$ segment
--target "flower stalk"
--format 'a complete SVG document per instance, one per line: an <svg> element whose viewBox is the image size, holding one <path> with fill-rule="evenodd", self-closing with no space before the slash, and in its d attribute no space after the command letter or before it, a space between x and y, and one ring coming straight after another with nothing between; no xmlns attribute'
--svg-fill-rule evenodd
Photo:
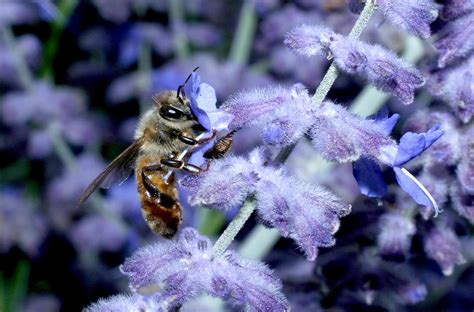
<svg viewBox="0 0 474 312"><path fill-rule="evenodd" d="M245 223L249 218L255 209L256 205L254 199L247 199L237 215L231 222L218 239L214 246L213 253L215 257L220 257L229 246ZM333 62L327 72L317 89L312 99L316 105L320 105L329 92L339 73ZM375 5L373 0L367 0L364 8L353 28L350 33L349 37L356 39L359 37L362 31L366 26L375 9ZM275 162L284 163L291 153L294 147L295 146L291 146L282 150L275 159Z"/></svg>

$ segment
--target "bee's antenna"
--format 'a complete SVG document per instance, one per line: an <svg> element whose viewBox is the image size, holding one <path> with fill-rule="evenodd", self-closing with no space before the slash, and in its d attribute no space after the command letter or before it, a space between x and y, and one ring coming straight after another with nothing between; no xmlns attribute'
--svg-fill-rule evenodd
<svg viewBox="0 0 474 312"><path fill-rule="evenodd" d="M190 73L182 85L179 86L177 90L177 97L180 101L183 105L184 104L180 96L181 93L184 97L186 96L184 90L184 88L192 76L192 73L193 73L197 71L200 68L198 67L194 68L193 70L191 74Z"/></svg>

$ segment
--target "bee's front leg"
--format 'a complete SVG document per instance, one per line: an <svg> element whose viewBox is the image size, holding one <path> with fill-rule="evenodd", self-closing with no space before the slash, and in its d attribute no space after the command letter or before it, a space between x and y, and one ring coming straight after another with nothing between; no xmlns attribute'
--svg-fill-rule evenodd
<svg viewBox="0 0 474 312"><path fill-rule="evenodd" d="M177 135L179 140L184 143L188 145L194 146L195 145L202 144L208 142L216 137L217 133L214 129L212 132L212 134L210 137L199 140L197 140L194 138L189 137L187 134L179 133Z"/></svg>
<svg viewBox="0 0 474 312"><path fill-rule="evenodd" d="M160 162L161 164L172 168L179 169L192 173L199 173L205 170L199 167L189 163L187 163L183 161L174 159L162 159Z"/></svg>

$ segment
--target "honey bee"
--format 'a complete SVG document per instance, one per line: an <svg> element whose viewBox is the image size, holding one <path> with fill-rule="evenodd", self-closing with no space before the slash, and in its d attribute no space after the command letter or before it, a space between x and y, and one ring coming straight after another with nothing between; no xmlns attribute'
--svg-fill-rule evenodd
<svg viewBox="0 0 474 312"><path fill-rule="evenodd" d="M199 173L205 169L186 162L186 155L194 148L214 138L215 132L212 137L203 139L206 130L200 123L191 110L190 101L185 95L184 88L191 76L190 74L183 84L178 87L177 91L164 91L153 97L153 106L141 116L134 137L134 142L109 164L103 172L98 175L82 194L77 205L82 205L99 186L107 187L115 183L120 183L127 179L131 171L134 167L143 216L152 231L167 238L173 237L182 222L182 209L178 199L178 191L175 184L174 170L182 170L195 174ZM216 142L213 148L205 153L204 157L210 159L219 158L229 150L232 144L232 132Z"/></svg>

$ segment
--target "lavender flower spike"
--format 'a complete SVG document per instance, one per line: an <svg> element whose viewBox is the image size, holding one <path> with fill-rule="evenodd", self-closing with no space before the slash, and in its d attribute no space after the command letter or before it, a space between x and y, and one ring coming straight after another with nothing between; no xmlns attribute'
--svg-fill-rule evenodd
<svg viewBox="0 0 474 312"><path fill-rule="evenodd" d="M350 212L350 207L332 193L320 187L305 183L285 174L281 168L264 166L267 160L262 150L257 149L251 153L248 160L241 158L231 157L213 162L208 171L198 176L188 176L180 183L187 188L190 195L189 201L193 204L218 209L227 209L242 205L246 197L252 195L256 198L258 215L261 222L267 226L277 228L283 236L292 238L305 253L309 260L315 260L318 254L318 247L328 247L336 244L333 236L339 227L339 218L346 215Z"/></svg>
<svg viewBox="0 0 474 312"><path fill-rule="evenodd" d="M412 103L414 99L414 90L424 85L425 81L421 73L410 64L400 59L393 53L385 49L380 46L367 44L335 33L324 27L316 25L314 26L301 26L296 28L287 35L286 43L297 54L308 56L319 54L320 49L326 52L331 52L339 69L347 73L362 76L371 82L374 86L383 91L394 95L398 97L406 104Z"/></svg>
<svg viewBox="0 0 474 312"><path fill-rule="evenodd" d="M409 104L413 102L415 89L419 88L424 85L425 80L421 73L413 66L407 62L399 58L393 53L377 45L372 45L347 38L340 39L331 44L330 49L334 57L335 62L340 69L350 74L357 74L369 80L378 89L396 96L405 104Z"/></svg>
<svg viewBox="0 0 474 312"><path fill-rule="evenodd" d="M379 224L380 230L377 241L382 257L392 260L398 261L399 260L403 261L406 257L409 251L411 244L411 239L417 230L412 219L403 215L395 213L387 213L382 216Z"/></svg>
<svg viewBox="0 0 474 312"><path fill-rule="evenodd" d="M228 251L221 257L213 258L211 243L207 237L201 235L195 230L191 228L182 229L177 241L165 241L140 249L121 266L121 271L130 277L130 287L135 291L144 292L148 289L160 289L155 296L159 303L166 303L166 311L172 310L186 302L203 294L219 297L233 307L247 311L287 311L288 303L281 291L281 284L270 269L258 261L243 259L232 251Z"/></svg>
<svg viewBox="0 0 474 312"><path fill-rule="evenodd" d="M119 312L142 311L151 311L150 308L151 308L143 299L141 295L136 294L134 295L118 295L110 297L105 299L101 299L97 302L86 308L83 312L112 312L110 311ZM164 309L155 309L152 311L160 311L164 312Z"/></svg>
<svg viewBox="0 0 474 312"><path fill-rule="evenodd" d="M407 32L427 39L430 35L430 24L437 18L438 14L437 5L431 0L379 0L378 3L380 9L389 22L395 26Z"/></svg>
<svg viewBox="0 0 474 312"><path fill-rule="evenodd" d="M307 57L311 57L317 55L324 55L331 42L335 40L336 37L342 37L335 33L329 28L323 26L301 25L286 34L284 42L288 47L292 49L295 54Z"/></svg>
<svg viewBox="0 0 474 312"><path fill-rule="evenodd" d="M438 227L431 230L424 242L424 249L428 256L437 262L440 266L444 275L451 275L456 264L462 264L467 262L461 252L461 244L455 233L449 227Z"/></svg>
<svg viewBox="0 0 474 312"><path fill-rule="evenodd" d="M438 63L438 67L442 68L446 66L454 63L471 54L474 50L474 24L472 14L469 14L453 21L445 25L438 34L438 39L433 44L439 54Z"/></svg>

